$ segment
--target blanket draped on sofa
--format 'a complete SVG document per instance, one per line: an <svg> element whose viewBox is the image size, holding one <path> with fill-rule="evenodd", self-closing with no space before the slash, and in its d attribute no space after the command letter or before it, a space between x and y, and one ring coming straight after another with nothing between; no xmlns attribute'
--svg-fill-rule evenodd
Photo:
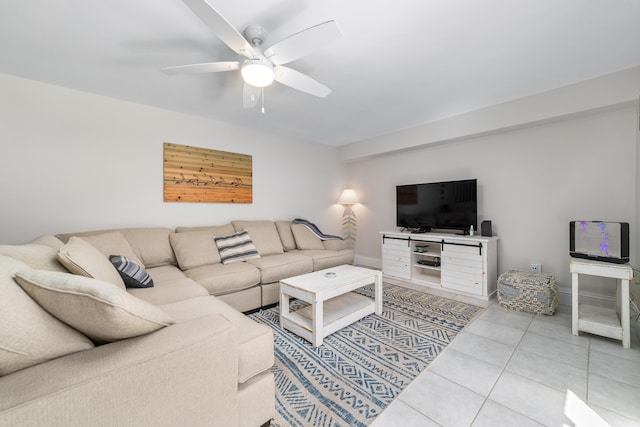
<svg viewBox="0 0 640 427"><path fill-rule="evenodd" d="M304 219L297 218L292 221L293 224L299 224L304 226L310 230L315 236L322 240L344 240L339 236L326 234L322 233L318 227L313 223L309 221Z"/></svg>

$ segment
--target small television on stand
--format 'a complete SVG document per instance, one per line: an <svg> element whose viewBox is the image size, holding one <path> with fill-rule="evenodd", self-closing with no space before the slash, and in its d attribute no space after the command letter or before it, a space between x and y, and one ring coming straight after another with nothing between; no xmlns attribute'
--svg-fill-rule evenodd
<svg viewBox="0 0 640 427"><path fill-rule="evenodd" d="M465 180L427 183L396 186L396 225L404 230L420 233L424 233L434 230L454 231L466 235L472 225L477 231L477 179L471 179Z"/></svg>
<svg viewBox="0 0 640 427"><path fill-rule="evenodd" d="M589 221L570 221L570 257L589 259L604 262L623 264L628 263L630 259L629 243L630 239L629 223L625 222Z"/></svg>

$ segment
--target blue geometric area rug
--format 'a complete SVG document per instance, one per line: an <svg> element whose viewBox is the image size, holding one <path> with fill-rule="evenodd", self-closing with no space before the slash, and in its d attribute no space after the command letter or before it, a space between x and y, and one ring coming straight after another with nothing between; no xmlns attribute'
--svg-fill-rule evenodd
<svg viewBox="0 0 640 427"><path fill-rule="evenodd" d="M453 339L483 308L476 306L386 283L383 287L383 312L380 316L373 314L325 338L322 346L315 348L307 341L279 327L279 306L248 315L253 319L272 328L275 336L275 363L273 369L275 375L277 416L273 425L298 427L317 426L328 427L369 425L400 393ZM373 298L373 286L360 288L356 292ZM308 305L296 299L290 303L292 310Z"/></svg>

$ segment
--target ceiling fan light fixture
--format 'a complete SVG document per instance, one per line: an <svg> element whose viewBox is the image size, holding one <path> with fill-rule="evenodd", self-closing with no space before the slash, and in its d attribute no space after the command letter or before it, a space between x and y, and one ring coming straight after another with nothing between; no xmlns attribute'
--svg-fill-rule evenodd
<svg viewBox="0 0 640 427"><path fill-rule="evenodd" d="M262 58L254 58L245 60L242 65L241 72L244 81L249 85L260 88L268 86L273 83L275 75L274 73L273 66L270 62Z"/></svg>

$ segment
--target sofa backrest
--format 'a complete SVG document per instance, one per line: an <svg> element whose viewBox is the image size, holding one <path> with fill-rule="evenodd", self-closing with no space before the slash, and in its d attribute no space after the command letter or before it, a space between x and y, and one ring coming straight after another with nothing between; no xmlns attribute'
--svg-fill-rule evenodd
<svg viewBox="0 0 640 427"><path fill-rule="evenodd" d="M169 236L173 231L169 228L159 227L139 228L128 228L104 230L99 230L83 232L59 234L55 236L66 243L72 236L83 237L97 236L92 239L87 239L90 243L103 252L106 256L113 255L122 255L127 256L127 246L119 244L113 234L115 232L120 233L125 239L136 258L147 268L156 267L166 265L177 265L176 259L169 240ZM120 253L106 253L111 251L122 252ZM108 233L112 234L109 236L104 236ZM102 238L96 237L102 234Z"/></svg>
<svg viewBox="0 0 640 427"><path fill-rule="evenodd" d="M60 249L64 244L62 241L53 235L43 235L33 240L29 243L42 245L50 247L56 250Z"/></svg>
<svg viewBox="0 0 640 427"><path fill-rule="evenodd" d="M323 241L309 230L305 225L299 224L292 224L291 228L293 233L297 248L304 250L320 250L324 249Z"/></svg>
<svg viewBox="0 0 640 427"><path fill-rule="evenodd" d="M64 272L68 270L57 260L57 254L58 250L50 246L38 243L29 243L21 245L0 245L0 256L5 256L13 258L20 261L33 268L37 269Z"/></svg>
<svg viewBox="0 0 640 427"><path fill-rule="evenodd" d="M300 224L295 224L291 221L275 221L276 225L283 247L285 251L290 251L298 249L305 250L315 250L320 249L336 251L347 249L347 243L343 240L321 240L306 227Z"/></svg>
<svg viewBox="0 0 640 427"><path fill-rule="evenodd" d="M275 223L284 251L289 251L297 249L296 244L292 230L292 221L275 221Z"/></svg>
<svg viewBox="0 0 640 427"><path fill-rule="evenodd" d="M249 234L260 256L279 254L285 253L284 252L283 246L274 221L231 221L235 231L241 231L246 230Z"/></svg>
<svg viewBox="0 0 640 427"><path fill-rule="evenodd" d="M221 263L221 259L217 247L213 238L231 235L236 231L230 223L225 225L217 226L191 227L178 227L175 233L170 234L169 238L179 266L183 270L194 268L205 265Z"/></svg>

